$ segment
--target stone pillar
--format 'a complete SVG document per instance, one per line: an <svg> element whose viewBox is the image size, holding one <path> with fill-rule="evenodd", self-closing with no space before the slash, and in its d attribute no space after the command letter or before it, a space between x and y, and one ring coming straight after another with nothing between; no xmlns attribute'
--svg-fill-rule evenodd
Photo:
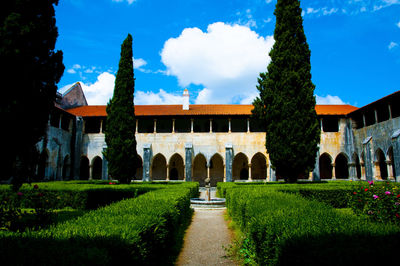
<svg viewBox="0 0 400 266"><path fill-rule="evenodd" d="M136 133L138 133L138 119L136 119L135 132Z"/></svg>
<svg viewBox="0 0 400 266"><path fill-rule="evenodd" d="M154 119L154 128L153 133L156 133L157 131L157 119Z"/></svg>
<svg viewBox="0 0 400 266"><path fill-rule="evenodd" d="M251 181L252 181L251 170L251 163L249 163L248 166L249 171L247 172L249 173L248 180Z"/></svg>
<svg viewBox="0 0 400 266"><path fill-rule="evenodd" d="M394 173L393 172L392 161L388 160L386 161L388 176L388 180L395 181Z"/></svg>
<svg viewBox="0 0 400 266"><path fill-rule="evenodd" d="M59 119L59 124L58 128L60 128L61 130L62 126L62 120L63 114L60 114Z"/></svg>
<svg viewBox="0 0 400 266"><path fill-rule="evenodd" d="M89 162L90 163L89 168L89 180L92 180L93 178L93 164Z"/></svg>
<svg viewBox="0 0 400 266"><path fill-rule="evenodd" d="M376 108L374 111L375 123L374 124L378 123L378 116Z"/></svg>
<svg viewBox="0 0 400 266"><path fill-rule="evenodd" d="M225 145L226 151L226 161L225 166L226 164L226 170L225 174L226 178L226 182L232 182L232 172L233 154L233 148L232 144L227 144ZM229 123L230 125L230 122Z"/></svg>
<svg viewBox="0 0 400 266"><path fill-rule="evenodd" d="M210 178L210 163L206 163L207 171L207 178Z"/></svg>
<svg viewBox="0 0 400 266"><path fill-rule="evenodd" d="M247 118L247 133L250 133L250 120L251 119Z"/></svg>
<svg viewBox="0 0 400 266"><path fill-rule="evenodd" d="M104 153L107 147L106 145L103 146L102 165L102 180L106 180L110 179L108 177L108 162L104 155Z"/></svg>
<svg viewBox="0 0 400 266"><path fill-rule="evenodd" d="M209 119L210 125L210 133L214 132L212 130L212 119Z"/></svg>
<svg viewBox="0 0 400 266"><path fill-rule="evenodd" d="M184 170L183 173L183 181L186 181L186 171ZM184 163L183 165L183 169L185 169L187 169L184 167L186 167Z"/></svg>
<svg viewBox="0 0 400 266"><path fill-rule="evenodd" d="M323 118L320 118L320 129L322 133L323 131Z"/></svg>
<svg viewBox="0 0 400 266"><path fill-rule="evenodd" d="M195 132L193 130L193 128L194 120L195 119L191 118L191 133Z"/></svg>
<svg viewBox="0 0 400 266"><path fill-rule="evenodd" d="M397 182L400 182L400 136L400 129L398 130L396 130L392 136L393 155L393 163L395 174L395 178Z"/></svg>
<svg viewBox="0 0 400 266"><path fill-rule="evenodd" d="M103 120L100 120L100 133L103 133Z"/></svg>
<svg viewBox="0 0 400 266"><path fill-rule="evenodd" d="M150 164L152 157L152 149L151 144L144 144L143 147L143 181L151 181L150 174Z"/></svg>
<svg viewBox="0 0 400 266"><path fill-rule="evenodd" d="M371 141L372 137L368 137L363 141L363 145L365 160L364 162L365 166L365 171L366 181L372 181L373 179L373 166L371 152Z"/></svg>
<svg viewBox="0 0 400 266"><path fill-rule="evenodd" d="M278 181L276 179L276 175L275 171L272 167L271 165L270 170L270 181Z"/></svg>
<svg viewBox="0 0 400 266"><path fill-rule="evenodd" d="M352 162L348 164L349 175L349 179L354 180L358 179L357 178L356 165L354 162Z"/></svg>
<svg viewBox="0 0 400 266"><path fill-rule="evenodd" d="M319 163L319 159L320 155L319 148L316 154L315 164L314 169L312 173L312 180L315 181L320 181L320 176Z"/></svg>
<svg viewBox="0 0 400 266"><path fill-rule="evenodd" d="M332 164L331 162L332 170L332 180L336 180L335 166L336 166L334 162Z"/></svg>
<svg viewBox="0 0 400 266"><path fill-rule="evenodd" d="M166 181L169 181L170 180L169 173L170 171L169 164L167 164L166 167L167 172Z"/></svg>
<svg viewBox="0 0 400 266"><path fill-rule="evenodd" d="M81 153L82 137L84 130L83 125L84 127L84 121L81 117L77 117L75 121L76 129L75 138L75 142L71 153L72 155L72 161L71 159L72 165L72 175L73 179L78 180L79 180L80 176L80 159Z"/></svg>
<svg viewBox="0 0 400 266"><path fill-rule="evenodd" d="M373 164L374 162L375 176L374 174L375 178L375 179L380 180L382 180L380 168L379 161L374 161Z"/></svg>
<svg viewBox="0 0 400 266"><path fill-rule="evenodd" d="M366 119L365 114L361 115L363 116L363 125L365 128L366 124Z"/></svg>
<svg viewBox="0 0 400 266"><path fill-rule="evenodd" d="M360 163L361 173L361 178L359 179L363 180L366 180L366 176L365 165L365 163L363 162Z"/></svg>
<svg viewBox="0 0 400 266"><path fill-rule="evenodd" d="M172 133L175 133L175 119L172 119Z"/></svg>
<svg viewBox="0 0 400 266"><path fill-rule="evenodd" d="M223 182L227 182L226 179L226 166L224 163L223 165L224 172L223 177Z"/></svg>
<svg viewBox="0 0 400 266"><path fill-rule="evenodd" d="M186 181L192 181L192 163L193 151L193 147L192 143L185 143L185 173ZM192 120L193 122L193 119ZM193 126L193 123L192 124Z"/></svg>
<svg viewBox="0 0 400 266"><path fill-rule="evenodd" d="M231 118L229 118L228 121L228 133L231 133Z"/></svg>
<svg viewBox="0 0 400 266"><path fill-rule="evenodd" d="M87 133L85 132L86 130L85 126L86 128L86 122L87 121L83 120L83 124L82 129L83 134Z"/></svg>
<svg viewBox="0 0 400 266"><path fill-rule="evenodd" d="M390 119L392 119L392 111L391 106L392 105L388 104L389 118Z"/></svg>
<svg viewBox="0 0 400 266"><path fill-rule="evenodd" d="M69 121L68 130L71 134L73 131L73 119L70 119Z"/></svg>

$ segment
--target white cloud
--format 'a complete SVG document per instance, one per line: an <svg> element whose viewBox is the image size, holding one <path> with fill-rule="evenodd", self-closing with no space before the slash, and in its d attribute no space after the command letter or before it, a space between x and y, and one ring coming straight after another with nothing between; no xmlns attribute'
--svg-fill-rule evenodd
<svg viewBox="0 0 400 266"><path fill-rule="evenodd" d="M170 93L168 93L162 89L160 89L158 93L151 92L137 91L135 92L134 103L136 105L144 105L165 104L177 104L181 105L183 102L182 96L181 95L177 95Z"/></svg>
<svg viewBox="0 0 400 266"><path fill-rule="evenodd" d="M400 20L396 25L396 26L400 28Z"/></svg>
<svg viewBox="0 0 400 266"><path fill-rule="evenodd" d="M315 94L316 98L316 102L317 104L321 104L338 105L345 104L338 96L334 96L328 95L324 97L323 97L316 95Z"/></svg>
<svg viewBox="0 0 400 266"><path fill-rule="evenodd" d="M77 72L75 70L71 68L72 69L68 69L67 72L70 74L74 74Z"/></svg>
<svg viewBox="0 0 400 266"><path fill-rule="evenodd" d="M134 67L135 69L139 69L143 66L147 65L147 63L144 59L140 58L136 59L134 57L133 61L134 63Z"/></svg>
<svg viewBox="0 0 400 266"><path fill-rule="evenodd" d="M266 0L267 5L268 4L272 2L272 0Z"/></svg>
<svg viewBox="0 0 400 266"><path fill-rule="evenodd" d="M388 49L390 50L398 46L398 43L394 42L390 42L389 46L388 44Z"/></svg>
<svg viewBox="0 0 400 266"><path fill-rule="evenodd" d="M166 73L177 77L180 85L184 88L190 84L203 85L206 89L200 92L196 103L204 102L207 98L208 103L230 103L233 99L238 97L243 98L256 91L257 77L260 72L265 72L270 60L268 55L274 43L273 36L262 37L248 27L237 25L228 25L221 22L217 22L208 26L207 32L204 32L197 28L188 28L184 29L179 37L170 39L166 41L161 52L162 61L167 67Z"/></svg>
<svg viewBox="0 0 400 266"><path fill-rule="evenodd" d="M81 67L82 66L78 64L74 64L72 68L75 69L80 69Z"/></svg>
<svg viewBox="0 0 400 266"><path fill-rule="evenodd" d="M111 0L114 2L124 2L125 1L129 3L127 4L131 4L137 0Z"/></svg>

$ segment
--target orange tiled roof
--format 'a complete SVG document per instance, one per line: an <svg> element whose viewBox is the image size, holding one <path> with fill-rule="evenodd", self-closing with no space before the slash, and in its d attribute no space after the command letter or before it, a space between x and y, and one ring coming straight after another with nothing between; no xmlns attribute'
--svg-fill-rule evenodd
<svg viewBox="0 0 400 266"><path fill-rule="evenodd" d="M181 105L135 105L135 116L183 116L187 115L189 116L212 115L250 115L254 105L190 105L189 110L183 110ZM106 106L92 105L94 106L85 106L68 109L67 111L74 115L84 117L102 117L107 116L106 110ZM349 105L317 105L316 110L318 115L345 115L359 108Z"/></svg>

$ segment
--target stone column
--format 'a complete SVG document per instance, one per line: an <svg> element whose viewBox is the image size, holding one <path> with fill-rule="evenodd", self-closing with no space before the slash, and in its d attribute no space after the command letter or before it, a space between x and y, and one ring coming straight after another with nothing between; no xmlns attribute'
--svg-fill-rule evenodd
<svg viewBox="0 0 400 266"><path fill-rule="evenodd" d="M378 123L378 116L376 108L374 111L375 123L375 124Z"/></svg>
<svg viewBox="0 0 400 266"><path fill-rule="evenodd" d="M232 144L227 144L225 145L226 151L226 161L225 166L226 164L226 170L225 174L226 178L226 182L232 182L232 172L233 154L233 148Z"/></svg>
<svg viewBox="0 0 400 266"><path fill-rule="evenodd" d="M62 120L63 114L60 114L59 119L59 124L58 128L60 128L61 130L62 126Z"/></svg>
<svg viewBox="0 0 400 266"><path fill-rule="evenodd" d="M388 160L386 161L388 176L388 180L394 181L395 179L393 171L392 162L393 161Z"/></svg>
<svg viewBox="0 0 400 266"><path fill-rule="evenodd" d="M392 119L392 111L391 106L392 105L388 104L389 118L390 119Z"/></svg>
<svg viewBox="0 0 400 266"><path fill-rule="evenodd" d="M103 120L100 120L100 133L103 133Z"/></svg>
<svg viewBox="0 0 400 266"><path fill-rule="evenodd" d="M93 178L93 165L94 164L90 163L89 168L89 180L92 180Z"/></svg>
<svg viewBox="0 0 400 266"><path fill-rule="evenodd" d="M136 133L138 133L138 119L136 119L135 132Z"/></svg>
<svg viewBox="0 0 400 266"><path fill-rule="evenodd" d="M275 169L274 171L271 165L270 170L270 181L278 181L276 180L276 176Z"/></svg>
<svg viewBox="0 0 400 266"><path fill-rule="evenodd" d="M166 181L169 181L170 180L169 173L170 171L169 164L167 164L166 167L167 172Z"/></svg>
<svg viewBox="0 0 400 266"><path fill-rule="evenodd" d="M374 175L377 180L382 180L380 168L379 161L374 161L373 164L374 162L375 175Z"/></svg>
<svg viewBox="0 0 400 266"><path fill-rule="evenodd" d="M193 151L193 147L192 143L185 143L185 173L186 181L192 181L192 163Z"/></svg>
<svg viewBox="0 0 400 266"><path fill-rule="evenodd" d="M77 117L75 121L76 129L75 138L75 142L73 148L73 152L71 151L72 157L72 161L71 159L72 164L72 168L73 174L72 172L73 179L78 180L79 180L80 176L80 163L81 149L83 130L83 121L82 117Z"/></svg>
<svg viewBox="0 0 400 266"><path fill-rule="evenodd" d="M206 163L207 171L207 178L210 178L210 164L208 163Z"/></svg>
<svg viewBox="0 0 400 266"><path fill-rule="evenodd" d="M186 181L186 171L184 170L183 173L183 181ZM185 164L183 164L183 169L185 169L186 169L185 166Z"/></svg>
<svg viewBox="0 0 400 266"><path fill-rule="evenodd" d="M252 181L251 170L251 163L248 164L248 170L249 168L248 173L249 174L248 179L250 181Z"/></svg>
<svg viewBox="0 0 400 266"><path fill-rule="evenodd" d="M358 179L357 178L356 168L356 164L353 162L352 162L348 164L349 175L349 179L354 180Z"/></svg>
<svg viewBox="0 0 400 266"><path fill-rule="evenodd" d="M209 119L210 125L210 133L214 132L212 130L212 119Z"/></svg>
<svg viewBox="0 0 400 266"><path fill-rule="evenodd" d="M320 155L319 148L316 154L315 164L314 169L312 173L312 180L315 181L320 181L320 176L319 163L319 159Z"/></svg>
<svg viewBox="0 0 400 266"><path fill-rule="evenodd" d="M247 133L250 133L250 120L251 119L247 118Z"/></svg>
<svg viewBox="0 0 400 266"><path fill-rule="evenodd" d="M365 163L363 162L360 163L361 173L361 178L359 179L366 180L366 177L365 172L366 174L365 169Z"/></svg>
<svg viewBox="0 0 400 266"><path fill-rule="evenodd" d="M364 162L365 166L365 171L366 181L372 181L373 179L373 166L371 152L371 141L372 137L368 137L363 141L363 145L365 160Z"/></svg>
<svg viewBox="0 0 400 266"><path fill-rule="evenodd" d="M154 119L154 128L153 133L156 133L157 131L157 119Z"/></svg>
<svg viewBox="0 0 400 266"><path fill-rule="evenodd" d="M175 133L175 119L172 119L172 133Z"/></svg>
<svg viewBox="0 0 400 266"><path fill-rule="evenodd" d="M191 122L191 133L195 132L193 130L193 128L194 120L192 117Z"/></svg>
<svg viewBox="0 0 400 266"><path fill-rule="evenodd" d="M227 182L226 179L226 166L224 163L223 165L224 172L223 177L223 182Z"/></svg>
<svg viewBox="0 0 400 266"><path fill-rule="evenodd" d="M151 180L150 175L150 164L152 156L152 149L151 144L144 144L143 147L143 179L141 180L145 181L149 181Z"/></svg>
<svg viewBox="0 0 400 266"><path fill-rule="evenodd" d="M228 133L231 133L231 118L229 118L228 121Z"/></svg>
<svg viewBox="0 0 400 266"><path fill-rule="evenodd" d="M366 119L365 114L362 115L363 119L363 125L365 128L366 124Z"/></svg>
<svg viewBox="0 0 400 266"><path fill-rule="evenodd" d="M332 169L332 180L336 180L335 169L335 163L331 163Z"/></svg>
<svg viewBox="0 0 400 266"><path fill-rule="evenodd" d="M392 136L393 154L393 163L395 174L397 176L393 177L395 178L397 182L400 182L400 136L400 129L398 130L396 130Z"/></svg>
<svg viewBox="0 0 400 266"><path fill-rule="evenodd" d="M104 153L102 156L103 163L102 161L102 178L103 180L107 180L109 179L108 176L108 162L104 155ZM103 152L106 150L107 146L105 144L103 147Z"/></svg>

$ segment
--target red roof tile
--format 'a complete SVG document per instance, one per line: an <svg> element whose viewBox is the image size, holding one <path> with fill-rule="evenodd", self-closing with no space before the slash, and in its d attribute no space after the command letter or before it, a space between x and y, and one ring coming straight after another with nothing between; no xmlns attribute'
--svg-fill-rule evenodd
<svg viewBox="0 0 400 266"><path fill-rule="evenodd" d="M187 115L189 116L212 115L250 115L253 108L253 105L190 105L189 110L183 110L181 105L135 105L135 116L183 116ZM92 106L85 106L68 109L67 111L77 116L88 117L102 117L107 116L105 105L99 106L94 105ZM316 110L318 115L345 115L359 108L349 105L317 105Z"/></svg>

